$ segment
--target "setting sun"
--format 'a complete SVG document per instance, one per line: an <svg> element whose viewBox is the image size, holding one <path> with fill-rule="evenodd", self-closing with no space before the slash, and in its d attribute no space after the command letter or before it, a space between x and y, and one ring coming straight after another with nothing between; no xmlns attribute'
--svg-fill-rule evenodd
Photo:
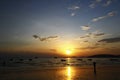
<svg viewBox="0 0 120 80"><path fill-rule="evenodd" d="M71 50L67 49L66 52L66 54L70 55L72 52Z"/></svg>

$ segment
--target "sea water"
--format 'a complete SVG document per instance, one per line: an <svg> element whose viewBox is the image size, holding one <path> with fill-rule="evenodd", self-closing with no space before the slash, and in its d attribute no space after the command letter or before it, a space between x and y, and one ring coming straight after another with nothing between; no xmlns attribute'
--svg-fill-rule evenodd
<svg viewBox="0 0 120 80"><path fill-rule="evenodd" d="M37 58L20 58L6 59L0 60L0 80L120 80L120 59L118 58L41 58L35 57ZM96 75L94 72L93 66L93 62L96 62Z"/></svg>
<svg viewBox="0 0 120 80"><path fill-rule="evenodd" d="M4 66L11 67L19 67L24 66L22 67L29 66L66 66L68 65L73 66L79 66L90 65L94 64L92 63L95 62L99 65L120 65L120 58L41 58L35 57L37 58L12 58L0 60L0 67Z"/></svg>

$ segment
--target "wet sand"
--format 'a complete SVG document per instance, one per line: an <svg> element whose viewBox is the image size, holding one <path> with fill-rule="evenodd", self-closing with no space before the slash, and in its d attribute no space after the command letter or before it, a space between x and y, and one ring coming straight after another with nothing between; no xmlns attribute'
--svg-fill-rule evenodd
<svg viewBox="0 0 120 80"><path fill-rule="evenodd" d="M17 68L7 68L3 67L5 68L0 68L0 80L120 80L120 75L119 77L120 72L120 68L119 68L120 66L97 66L97 72L95 76L93 69L93 66L81 66L83 67L77 66L66 66L64 67L35 67L23 68L25 67Z"/></svg>

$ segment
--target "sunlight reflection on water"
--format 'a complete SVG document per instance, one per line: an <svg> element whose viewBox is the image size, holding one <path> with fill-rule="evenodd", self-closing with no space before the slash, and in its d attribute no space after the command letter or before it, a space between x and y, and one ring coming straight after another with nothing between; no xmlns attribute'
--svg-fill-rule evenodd
<svg viewBox="0 0 120 80"><path fill-rule="evenodd" d="M115 66L117 67L113 66L114 67L110 66L112 67L98 67L97 72L97 76L95 76L93 72L93 68L89 66L85 67L74 67L69 65L65 67L47 67L35 69L35 67L32 71L32 69L22 69L24 70L16 69L11 70L7 69L1 71L3 72L0 71L0 80L120 80L119 73L120 75L120 71L119 67Z"/></svg>
<svg viewBox="0 0 120 80"><path fill-rule="evenodd" d="M68 66L67 69L67 80L71 80L72 70L70 66Z"/></svg>
<svg viewBox="0 0 120 80"><path fill-rule="evenodd" d="M73 76L73 71L71 67L69 66L67 66L67 72L66 70L67 74L67 80L71 80L72 74ZM67 62L69 65L70 61L70 58L67 58Z"/></svg>
<svg viewBox="0 0 120 80"><path fill-rule="evenodd" d="M1 67L0 70L0 80L120 80L120 75L119 77L120 71L120 69L118 63L120 64L119 62L116 62L117 65L102 65L98 64L98 61L97 64L97 75L94 75L93 66L94 65L84 65L74 66L74 64L82 64L83 61L85 61L89 63L89 62L93 62L91 61L86 61L88 60L87 58L80 60L82 59L66 58L59 58L61 59L57 58L59 59L47 59L43 60L43 63L46 65L40 66L42 65L42 61L40 58L39 61L41 61L41 65L35 66L29 66L13 67ZM56 62L61 62L62 66L54 66L56 63L56 65L60 65L61 64ZM24 64L28 61L24 61L24 63L19 63L19 65L22 64ZM104 60L108 62L108 59L106 59ZM45 63L49 63L48 65ZM31 63L33 62L31 61L30 61ZM94 62L94 59L93 60ZM17 63L16 64L17 66Z"/></svg>

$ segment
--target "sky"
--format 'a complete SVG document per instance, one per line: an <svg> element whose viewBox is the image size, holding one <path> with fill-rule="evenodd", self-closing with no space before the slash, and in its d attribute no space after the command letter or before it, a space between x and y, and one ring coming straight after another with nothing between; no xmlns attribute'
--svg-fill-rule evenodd
<svg viewBox="0 0 120 80"><path fill-rule="evenodd" d="M0 52L10 52L8 53L17 52L29 52L38 53L42 55L53 55L55 56L60 55L69 56L65 53L69 51L71 54L71 56L82 56L98 54L111 54L120 55L120 21L120 0L0 0Z"/></svg>

